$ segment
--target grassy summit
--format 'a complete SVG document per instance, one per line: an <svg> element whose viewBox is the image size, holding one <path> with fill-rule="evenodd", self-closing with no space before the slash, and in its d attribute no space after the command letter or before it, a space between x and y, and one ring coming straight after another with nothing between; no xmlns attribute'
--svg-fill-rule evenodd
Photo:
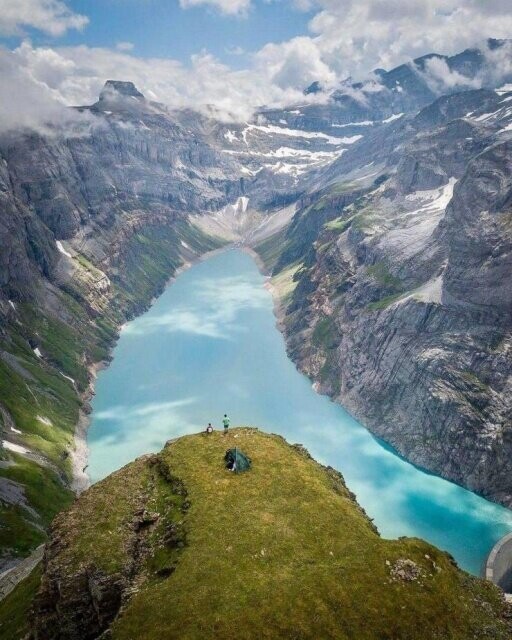
<svg viewBox="0 0 512 640"><path fill-rule="evenodd" d="M422 640L484 638L503 639L511 637L505 607L498 589L457 569L448 555L418 539L382 540L337 473L316 463L301 448L288 445L282 438L245 428L232 430L226 438L221 434L186 436L168 444L160 454L139 459L93 487L55 521L40 595L36 604L36 625L45 632L44 638L97 637L110 623L113 640L137 640L229 638L313 638ZM223 468L223 453L231 446L238 446L254 461L250 472L236 475Z"/></svg>

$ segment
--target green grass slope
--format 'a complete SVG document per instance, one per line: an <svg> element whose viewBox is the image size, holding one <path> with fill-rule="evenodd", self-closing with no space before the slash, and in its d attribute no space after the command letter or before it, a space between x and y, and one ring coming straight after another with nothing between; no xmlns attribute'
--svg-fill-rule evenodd
<svg viewBox="0 0 512 640"><path fill-rule="evenodd" d="M112 640L136 640L231 638L332 638L362 640L417 640L487 638L510 639L511 630L501 593L493 586L460 571L448 555L418 539L383 540L345 486L340 474L313 461L303 449L287 444L281 437L265 434L255 429L242 428L223 434L187 436L168 444L158 456L149 456L132 463L83 494L69 511L59 515L53 527L49 557L35 611L39 638L97 637L109 626ZM250 472L237 475L224 469L223 454L228 447L238 446L254 461Z"/></svg>
<svg viewBox="0 0 512 640"><path fill-rule="evenodd" d="M134 317L150 305L152 298L162 292L169 278L183 262L183 242L188 248L189 255L198 256L219 246L218 242L205 237L201 232L181 220L169 225L148 225L126 239L121 256L117 259L115 273L110 273L112 285L108 291L98 291L93 283L105 276L86 256L79 254L73 259L73 277L59 288L52 286L46 294L33 301L18 302L9 310L5 320L0 314L0 573L3 561L25 557L46 538L45 530L58 511L68 506L74 497L70 489L72 474L70 454L74 447L74 433L80 410L87 401L90 365L107 359L117 337L118 327L128 318ZM17 482L26 504L14 504L2 498L2 482ZM3 439L29 451L29 456L2 447ZM42 357L33 352L36 345Z"/></svg>
<svg viewBox="0 0 512 640"><path fill-rule="evenodd" d="M26 637L30 630L29 628L30 610L41 579L41 568L39 566L34 569L30 575L17 585L17 587L0 602L0 638L3 640L20 640Z"/></svg>

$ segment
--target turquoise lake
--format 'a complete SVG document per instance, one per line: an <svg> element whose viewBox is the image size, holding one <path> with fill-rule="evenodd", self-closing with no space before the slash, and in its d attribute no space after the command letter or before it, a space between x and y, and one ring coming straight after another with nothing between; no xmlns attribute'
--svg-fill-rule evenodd
<svg viewBox="0 0 512 640"><path fill-rule="evenodd" d="M284 436L290 443L301 442L316 459L343 472L347 484L385 537L418 536L450 552L465 570L478 574L493 544L512 529L512 512L444 480L421 471L403 460L339 406L314 391L309 380L299 373L286 354L283 337L276 326L271 295L264 287L265 280L250 256L237 249L218 254L182 273L145 314L125 326L115 350L112 365L98 375L88 442L90 453L88 472L93 483L142 454L159 450L168 439L203 430L209 421L218 429L224 412L229 414L233 425L252 425Z"/></svg>

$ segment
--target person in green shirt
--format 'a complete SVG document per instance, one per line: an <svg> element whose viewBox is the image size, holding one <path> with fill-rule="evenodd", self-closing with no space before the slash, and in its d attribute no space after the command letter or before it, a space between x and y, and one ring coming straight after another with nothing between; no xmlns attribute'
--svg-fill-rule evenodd
<svg viewBox="0 0 512 640"><path fill-rule="evenodd" d="M225 413L222 421L224 428L224 433L225 435L228 431L228 429L230 424L230 420L226 413Z"/></svg>

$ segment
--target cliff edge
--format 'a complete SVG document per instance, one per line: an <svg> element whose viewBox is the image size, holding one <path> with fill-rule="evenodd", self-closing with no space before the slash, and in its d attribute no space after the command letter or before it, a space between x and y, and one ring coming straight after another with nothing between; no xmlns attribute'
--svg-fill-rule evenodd
<svg viewBox="0 0 512 640"><path fill-rule="evenodd" d="M34 640L192 638L292 638L424 639L510 638L510 613L498 588L459 570L447 554L418 539L384 540L356 501L337 471L317 464L300 445L290 446L281 437L242 427L225 436L220 433L187 436L168 443L161 453L140 458L92 487L54 521L45 553L42 582L32 608L30 637ZM252 460L251 471L236 475L224 469L223 453L232 446L240 447Z"/></svg>

